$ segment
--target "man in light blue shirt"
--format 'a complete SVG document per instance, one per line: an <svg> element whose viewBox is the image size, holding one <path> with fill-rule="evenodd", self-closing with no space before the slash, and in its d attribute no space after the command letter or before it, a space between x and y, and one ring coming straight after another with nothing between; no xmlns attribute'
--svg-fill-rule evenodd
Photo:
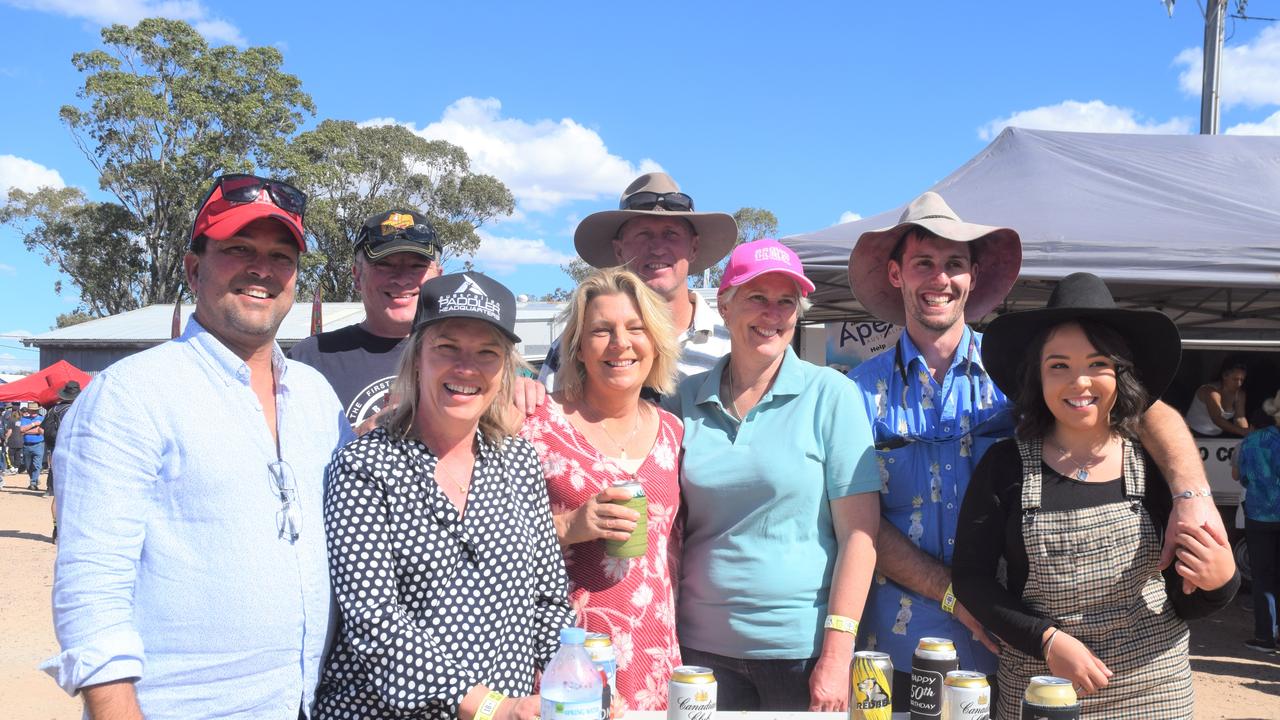
<svg viewBox="0 0 1280 720"><path fill-rule="evenodd" d="M1013 433L1014 422L1007 398L985 373L980 356L982 336L965 324L981 320L999 305L1017 280L1021 262L1021 241L1014 230L963 222L937 193L927 192L908 205L896 227L862 234L850 257L850 285L859 302L877 318L905 327L895 346L858 366L849 375L858 385L878 450L882 520L877 541L877 574L871 586L859 645L890 653L895 667L894 710L907 711L912 651L921 637L944 637L956 643L961 668L994 674L996 643L952 594L950 571L959 511L972 471L988 447ZM1144 417L1141 438L1175 491L1208 489L1199 455L1179 414L1158 401ZM1169 527L1175 528L1178 520L1209 527L1225 543L1225 532L1211 500L1200 498L1175 504ZM1165 564L1172 559L1173 542L1166 540Z"/></svg>
<svg viewBox="0 0 1280 720"><path fill-rule="evenodd" d="M309 718L320 665L331 629L330 592L322 514L322 474L334 450L352 434L339 403L327 382L315 370L283 358L274 335L293 302L299 254L305 250L302 228L303 195L286 184L238 174L220 178L199 210L185 267L197 309L180 338L113 364L90 384L62 421L56 453L60 476L58 522L61 532L53 592L55 627L63 652L42 665L69 693L82 693L89 718Z"/></svg>

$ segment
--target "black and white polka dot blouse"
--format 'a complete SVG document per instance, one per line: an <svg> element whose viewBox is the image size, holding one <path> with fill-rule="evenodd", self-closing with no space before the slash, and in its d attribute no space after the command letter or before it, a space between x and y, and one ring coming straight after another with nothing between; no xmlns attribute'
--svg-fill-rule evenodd
<svg viewBox="0 0 1280 720"><path fill-rule="evenodd" d="M558 646L558 630L574 620L566 595L566 573L552 522L546 489L536 453L528 442L514 437L500 450L480 440L465 512L461 515L433 480L436 458L421 442L394 440L379 428L340 449L328 470L325 511L332 584L340 616L338 637L322 673L314 717L359 720L375 718L455 718L460 701L478 683L513 697L532 694L535 669L544 666Z"/></svg>

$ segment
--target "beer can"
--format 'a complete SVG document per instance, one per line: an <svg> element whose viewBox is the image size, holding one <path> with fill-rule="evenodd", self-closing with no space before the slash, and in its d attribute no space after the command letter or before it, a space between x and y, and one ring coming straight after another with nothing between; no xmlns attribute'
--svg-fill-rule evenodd
<svg viewBox="0 0 1280 720"><path fill-rule="evenodd" d="M887 653L872 651L855 652L851 665L851 681L849 711L849 720L892 720L892 685L894 670L891 658Z"/></svg>
<svg viewBox="0 0 1280 720"><path fill-rule="evenodd" d="M1070 680L1052 676L1036 676L1031 678L1024 695L1021 713L1022 720L1078 720L1081 716L1081 707L1074 687Z"/></svg>
<svg viewBox="0 0 1280 720"><path fill-rule="evenodd" d="M942 720L989 720L991 709L990 705L991 697L990 688L986 675L980 672L956 670L947 673L944 680L942 711Z"/></svg>
<svg viewBox="0 0 1280 720"><path fill-rule="evenodd" d="M667 716L668 720L710 720L716 711L717 701L717 685L713 672L710 668L698 666L679 666L673 669L668 688L669 692Z"/></svg>
<svg viewBox="0 0 1280 720"><path fill-rule="evenodd" d="M613 502L636 511L639 515L636 527L627 540L622 542L610 540L605 540L605 551L607 556L618 558L631 558L643 556L647 551L647 530L648 512L647 497L642 484L635 480L614 482L613 487L627 490L630 494L630 499Z"/></svg>
<svg viewBox="0 0 1280 720"><path fill-rule="evenodd" d="M911 679L909 704L910 720L928 720L941 717L942 709L942 692L946 673L958 669L958 655L953 642L947 638L925 637L920 639L912 658Z"/></svg>
<svg viewBox="0 0 1280 720"><path fill-rule="evenodd" d="M611 708L612 698L616 696L616 653L609 634L591 632L586 635L584 646L596 666L601 671L605 681L602 688L602 705L601 720L607 720L618 717L620 706Z"/></svg>

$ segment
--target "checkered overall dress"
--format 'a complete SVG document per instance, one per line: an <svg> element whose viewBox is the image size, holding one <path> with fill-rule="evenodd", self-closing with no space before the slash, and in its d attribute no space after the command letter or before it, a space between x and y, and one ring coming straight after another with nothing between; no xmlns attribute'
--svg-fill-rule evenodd
<svg viewBox="0 0 1280 720"><path fill-rule="evenodd" d="M1123 450L1124 501L1086 509L1063 511L1041 511L1042 440L1018 441L1024 480L1021 497L1023 534L1030 567L1022 598L1031 611L1055 619L1055 626L1083 642L1114 674L1105 690L1082 698L1082 718L1168 720L1193 718L1193 689L1188 657L1188 627L1173 611L1158 564L1162 541L1142 502L1145 491L1145 467L1139 446L1126 440ZM1001 690L997 718L1019 719L1021 698L1032 676L1051 674L1045 662L1002 643L998 675Z"/></svg>

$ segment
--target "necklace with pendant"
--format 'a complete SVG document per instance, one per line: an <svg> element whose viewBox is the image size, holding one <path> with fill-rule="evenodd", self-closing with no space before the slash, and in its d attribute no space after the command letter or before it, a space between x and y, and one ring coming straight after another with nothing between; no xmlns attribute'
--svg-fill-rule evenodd
<svg viewBox="0 0 1280 720"><path fill-rule="evenodd" d="M619 450L621 460L627 460L628 456L626 448L627 446L639 431L642 412L642 408L637 405L635 422L631 431L619 442L609 430L603 418L599 422L600 427Z"/></svg>
<svg viewBox="0 0 1280 720"><path fill-rule="evenodd" d="M435 472L436 476L442 476L450 483L456 487L461 495L466 496L469 489L469 482L470 478L468 478L468 483L464 484L457 481L455 477L445 470L443 462L441 458L437 458L437 462L435 468Z"/></svg>
<svg viewBox="0 0 1280 720"><path fill-rule="evenodd" d="M1073 465L1076 469L1072 476L1076 479L1082 482L1087 481L1091 469L1098 464L1104 459L1100 458L1093 462L1082 464L1075 461L1062 446L1053 441L1045 439L1047 443L1061 455L1061 461Z"/></svg>

